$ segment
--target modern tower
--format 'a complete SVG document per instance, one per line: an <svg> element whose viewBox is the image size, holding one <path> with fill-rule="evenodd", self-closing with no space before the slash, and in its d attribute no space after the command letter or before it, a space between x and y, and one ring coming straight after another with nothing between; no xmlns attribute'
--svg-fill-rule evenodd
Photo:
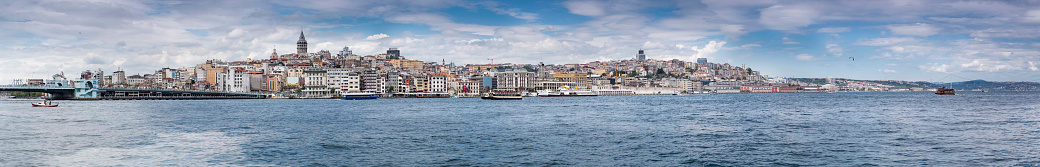
<svg viewBox="0 0 1040 167"><path fill-rule="evenodd" d="M396 48L389 48L386 54L392 57L390 58L392 59L400 59L400 50L399 50Z"/></svg>
<svg viewBox="0 0 1040 167"><path fill-rule="evenodd" d="M307 45L308 45L305 39L303 31L301 29L301 33L299 39L297 43L297 55L302 56L306 56L308 52L307 51Z"/></svg>
<svg viewBox="0 0 1040 167"><path fill-rule="evenodd" d="M638 54L636 59L639 61L645 61L646 57L644 53L644 50L640 50L639 49Z"/></svg>

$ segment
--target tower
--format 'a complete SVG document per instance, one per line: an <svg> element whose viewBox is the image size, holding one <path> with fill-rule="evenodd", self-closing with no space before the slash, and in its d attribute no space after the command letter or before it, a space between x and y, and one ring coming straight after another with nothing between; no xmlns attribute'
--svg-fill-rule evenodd
<svg viewBox="0 0 1040 167"><path fill-rule="evenodd" d="M308 52L307 51L307 43L305 39L303 31L301 30L300 38L299 39L297 43L297 55L300 56L306 56Z"/></svg>
<svg viewBox="0 0 1040 167"><path fill-rule="evenodd" d="M278 59L277 54L276 48L275 50L274 48L270 58L273 60Z"/></svg>

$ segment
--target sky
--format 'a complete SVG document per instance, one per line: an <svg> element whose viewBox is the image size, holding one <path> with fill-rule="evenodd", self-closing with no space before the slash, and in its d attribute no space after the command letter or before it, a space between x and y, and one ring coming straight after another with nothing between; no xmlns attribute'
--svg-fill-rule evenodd
<svg viewBox="0 0 1040 167"><path fill-rule="evenodd" d="M61 71L71 77L85 70L103 69L107 74L120 68L130 74L152 73L161 68L191 67L211 59L230 61L268 58L275 48L281 54L295 52L295 44L301 31L305 32L311 53L326 49L334 53L348 46L357 55L374 55L396 46L407 59L464 64L504 63L564 64L627 59L633 59L639 49L645 50L648 59L692 61L704 57L712 62L746 66L772 77L828 77L880 80L939 81L947 82L974 79L997 81L1040 81L1040 0L1001 1L909 0L784 1L768 0L569 0L478 1L456 0L301 1L297 0L261 1L240 0L156 1L107 0L34 1L0 0L0 83L10 83L13 79L46 78Z"/></svg>

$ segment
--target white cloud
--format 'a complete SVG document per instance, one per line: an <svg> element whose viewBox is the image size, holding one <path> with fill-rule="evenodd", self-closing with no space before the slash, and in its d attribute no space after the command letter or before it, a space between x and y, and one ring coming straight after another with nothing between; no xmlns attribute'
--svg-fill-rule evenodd
<svg viewBox="0 0 1040 167"><path fill-rule="evenodd" d="M824 27L826 28L821 28L816 31L819 33L840 33L847 32L851 31L851 29L847 27Z"/></svg>
<svg viewBox="0 0 1040 167"><path fill-rule="evenodd" d="M570 11L570 13L586 16L601 16L606 14L605 9L605 4L597 1L589 1L583 0L581 1L572 1L564 2L564 6Z"/></svg>
<svg viewBox="0 0 1040 167"><path fill-rule="evenodd" d="M699 48L695 46L689 49L696 52L689 60L694 60L697 58L709 58L714 55L717 51L723 48L723 47L727 42L723 41L719 42L715 41L710 41L710 42L706 44L703 48Z"/></svg>
<svg viewBox="0 0 1040 167"><path fill-rule="evenodd" d="M1034 10L1030 10L1026 12L1022 18L1022 22L1029 23L1040 23L1040 9L1036 9Z"/></svg>
<svg viewBox="0 0 1040 167"><path fill-rule="evenodd" d="M787 45L794 44L799 44L801 43L792 40L787 37L782 37L782 43L785 44L789 44Z"/></svg>
<svg viewBox="0 0 1040 167"><path fill-rule="evenodd" d="M829 44L825 45L825 47L827 50L828 54L839 57L843 57L843 48L840 46L836 44Z"/></svg>
<svg viewBox="0 0 1040 167"><path fill-rule="evenodd" d="M379 34L375 34L367 37L366 40L376 40L385 38L389 37L389 35L381 33Z"/></svg>
<svg viewBox="0 0 1040 167"><path fill-rule="evenodd" d="M947 68L948 70L949 66L945 64L931 63L927 64L925 64L918 66L922 71L929 72L936 72L947 73Z"/></svg>
<svg viewBox="0 0 1040 167"><path fill-rule="evenodd" d="M798 29L815 23L814 20L820 13L810 6L800 5L795 5L791 6L785 5L775 5L773 6L762 10L760 19L760 23L764 25L769 29L787 31L793 31Z"/></svg>
<svg viewBox="0 0 1040 167"><path fill-rule="evenodd" d="M921 23L914 24L896 25L892 25L886 26L894 35L917 36L926 37L938 34L941 28L929 24Z"/></svg>
<svg viewBox="0 0 1040 167"><path fill-rule="evenodd" d="M911 37L894 37L892 38L876 38L860 41L856 43L857 45L874 46L883 46L896 45L914 43L920 41L915 38Z"/></svg>
<svg viewBox="0 0 1040 167"><path fill-rule="evenodd" d="M800 54L795 56L796 59L806 61L815 59L814 58L814 56L806 54Z"/></svg>
<svg viewBox="0 0 1040 167"><path fill-rule="evenodd" d="M877 71L884 73L899 73L895 70L889 69L880 69Z"/></svg>

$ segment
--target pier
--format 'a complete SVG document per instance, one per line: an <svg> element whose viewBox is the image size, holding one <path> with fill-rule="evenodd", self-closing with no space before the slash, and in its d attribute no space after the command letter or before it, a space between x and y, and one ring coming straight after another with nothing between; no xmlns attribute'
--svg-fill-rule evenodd
<svg viewBox="0 0 1040 167"><path fill-rule="evenodd" d="M236 92L206 91L188 90L161 89L139 88L98 87L93 87L95 84L90 81L76 81L75 86L34 86L6 85L0 86L0 91L42 92L48 94L48 99L57 100L189 100L212 99L265 99L269 96L263 94Z"/></svg>

